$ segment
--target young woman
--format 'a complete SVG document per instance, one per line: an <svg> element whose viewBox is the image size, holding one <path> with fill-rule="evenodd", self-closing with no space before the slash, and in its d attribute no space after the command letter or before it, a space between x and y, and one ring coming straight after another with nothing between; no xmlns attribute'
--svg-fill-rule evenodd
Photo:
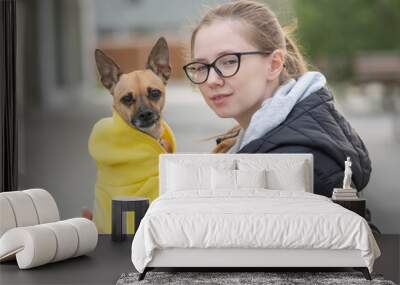
<svg viewBox="0 0 400 285"><path fill-rule="evenodd" d="M198 86L207 104L221 118L235 118L239 125L217 139L217 145L213 152L218 153L226 152L235 153L312 153L314 157L314 192L330 197L334 187L342 187L343 175L343 163L347 157L351 157L353 174L352 179L353 187L360 191L366 186L370 178L371 164L367 149L359 136L342 115L335 109L333 96L326 86L326 80L323 74L307 70L307 64L295 44L283 30L276 17L265 5L252 1L237 1L217 6L209 11L194 30L191 39L191 62L183 66L187 77Z"/></svg>

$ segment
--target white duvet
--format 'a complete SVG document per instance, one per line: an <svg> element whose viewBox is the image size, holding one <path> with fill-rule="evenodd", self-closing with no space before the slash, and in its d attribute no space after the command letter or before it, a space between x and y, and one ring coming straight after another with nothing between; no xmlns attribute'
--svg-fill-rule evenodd
<svg viewBox="0 0 400 285"><path fill-rule="evenodd" d="M203 192L200 196L197 191L172 192L165 194L153 201L139 227L132 243L132 261L136 269L141 273L152 258L155 249L176 248L272 248L331 249L359 249L367 267L371 273L374 261L380 255L380 251L365 219L354 213L334 203L324 196L304 192L250 189L243 190L209 195Z"/></svg>

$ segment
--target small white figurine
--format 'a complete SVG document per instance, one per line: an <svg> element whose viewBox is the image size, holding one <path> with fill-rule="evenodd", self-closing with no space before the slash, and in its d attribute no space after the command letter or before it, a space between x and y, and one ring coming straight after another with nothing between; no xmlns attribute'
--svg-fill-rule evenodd
<svg viewBox="0 0 400 285"><path fill-rule="evenodd" d="M345 162L344 181L343 179L343 189L352 189L351 186L351 180L352 172L351 168L352 162L350 161L350 157L347 157L347 160Z"/></svg>

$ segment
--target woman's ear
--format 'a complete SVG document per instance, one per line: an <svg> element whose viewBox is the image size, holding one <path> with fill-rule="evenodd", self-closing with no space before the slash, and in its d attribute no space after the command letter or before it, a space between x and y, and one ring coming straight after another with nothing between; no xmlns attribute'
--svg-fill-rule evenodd
<svg viewBox="0 0 400 285"><path fill-rule="evenodd" d="M285 57L284 51L280 49L276 49L275 51L271 53L270 58L270 60L268 66L267 79L271 81L277 79L282 71L284 63Z"/></svg>

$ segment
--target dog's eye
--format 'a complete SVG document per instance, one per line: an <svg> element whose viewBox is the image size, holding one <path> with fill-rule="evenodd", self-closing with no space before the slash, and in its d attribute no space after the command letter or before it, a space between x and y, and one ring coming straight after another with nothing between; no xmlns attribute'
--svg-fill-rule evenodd
<svg viewBox="0 0 400 285"><path fill-rule="evenodd" d="M157 89L149 88L148 89L148 97L151 99L155 100L159 99L161 95L161 91Z"/></svg>
<svg viewBox="0 0 400 285"><path fill-rule="evenodd" d="M135 102L135 100L132 93L130 92L128 93L124 96L121 98L121 102L126 105L129 105Z"/></svg>

